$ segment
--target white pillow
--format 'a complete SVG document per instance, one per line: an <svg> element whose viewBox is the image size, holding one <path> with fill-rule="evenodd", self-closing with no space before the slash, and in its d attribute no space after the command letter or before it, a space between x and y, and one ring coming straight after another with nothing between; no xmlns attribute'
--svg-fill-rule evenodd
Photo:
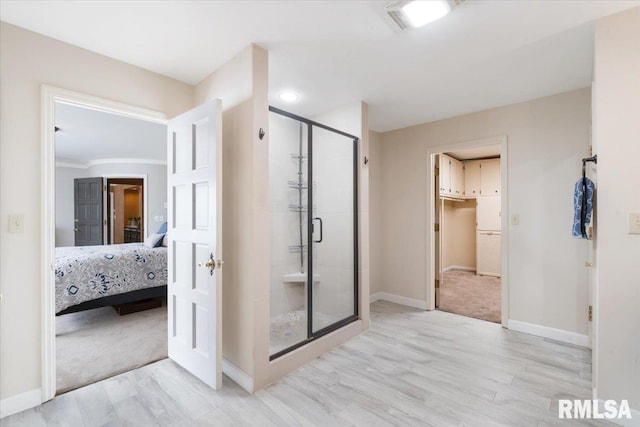
<svg viewBox="0 0 640 427"><path fill-rule="evenodd" d="M151 248L153 248L159 245L164 236L164 234L150 234L147 238L144 243L144 246Z"/></svg>

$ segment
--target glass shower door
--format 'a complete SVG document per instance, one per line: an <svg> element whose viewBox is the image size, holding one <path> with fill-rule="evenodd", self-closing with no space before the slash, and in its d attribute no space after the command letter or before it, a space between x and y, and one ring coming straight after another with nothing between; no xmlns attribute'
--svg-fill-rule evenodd
<svg viewBox="0 0 640 427"><path fill-rule="evenodd" d="M355 316L356 311L356 295L355 288L357 283L356 236L357 224L356 211L356 144L352 138L314 125L312 132L311 164L313 209L311 219L312 224L311 255L312 260L310 272L313 276L313 283L311 303L312 311L312 334Z"/></svg>
<svg viewBox="0 0 640 427"><path fill-rule="evenodd" d="M269 167L270 205L270 360L277 358L357 319L358 266L357 251L357 138L313 121L270 107Z"/></svg>
<svg viewBox="0 0 640 427"><path fill-rule="evenodd" d="M308 124L280 114L270 113L270 145L269 149L271 217L270 242L270 355L277 354L308 340L308 299L307 272L308 250L308 216L307 212L308 198Z"/></svg>

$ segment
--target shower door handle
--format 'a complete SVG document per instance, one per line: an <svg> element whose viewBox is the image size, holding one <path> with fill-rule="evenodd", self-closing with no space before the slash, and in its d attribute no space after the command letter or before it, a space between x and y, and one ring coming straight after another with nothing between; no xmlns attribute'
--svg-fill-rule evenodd
<svg viewBox="0 0 640 427"><path fill-rule="evenodd" d="M320 236L319 240L313 240L314 243L319 243L323 241L323 222L321 218L319 217L315 217L317 218L313 218L313 221L319 221L319 226L320 232L319 230Z"/></svg>

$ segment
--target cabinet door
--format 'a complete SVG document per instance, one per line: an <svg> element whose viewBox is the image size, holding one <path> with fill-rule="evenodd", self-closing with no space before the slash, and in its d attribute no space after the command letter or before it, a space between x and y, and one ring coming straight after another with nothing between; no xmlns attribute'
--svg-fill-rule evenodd
<svg viewBox="0 0 640 427"><path fill-rule="evenodd" d="M501 234L495 232L477 231L477 249L476 253L477 259L477 275L486 275L500 277L501 275Z"/></svg>
<svg viewBox="0 0 640 427"><path fill-rule="evenodd" d="M498 196L477 197L476 216L477 230L482 231L501 231L501 198Z"/></svg>
<svg viewBox="0 0 640 427"><path fill-rule="evenodd" d="M464 172L465 192L465 196L470 197L477 197L480 193L480 161L472 161L464 163Z"/></svg>
<svg viewBox="0 0 640 427"><path fill-rule="evenodd" d="M451 172L450 174L451 166L451 158L441 153L439 156L440 160L439 163L440 195L447 196L451 195Z"/></svg>
<svg viewBox="0 0 640 427"><path fill-rule="evenodd" d="M452 196L457 196L458 186L459 186L457 172L457 163L458 161L456 159L450 158L450 189L449 194Z"/></svg>
<svg viewBox="0 0 640 427"><path fill-rule="evenodd" d="M481 189L480 194L484 196L499 195L501 182L500 175L500 159L493 159L481 161L480 180Z"/></svg>
<svg viewBox="0 0 640 427"><path fill-rule="evenodd" d="M465 185L464 166L461 161L455 160L455 185L453 188L456 197L462 197L465 193ZM453 168L452 171L453 173Z"/></svg>

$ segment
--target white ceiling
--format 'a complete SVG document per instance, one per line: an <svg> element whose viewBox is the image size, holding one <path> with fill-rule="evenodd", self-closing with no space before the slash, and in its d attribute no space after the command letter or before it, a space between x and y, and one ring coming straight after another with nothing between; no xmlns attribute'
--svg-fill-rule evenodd
<svg viewBox="0 0 640 427"><path fill-rule="evenodd" d="M256 43L270 50L270 87L272 104L303 115L312 116L360 99L370 104L370 124L373 130L384 131L526 100L588 86L592 80L593 24L595 19L637 5L640 1L511 1L467 0L451 14L425 27L401 32L394 31L383 17L384 1L131 1L127 2L25 1L3 1L0 10L0 19L99 53L193 84L198 82L250 43ZM301 99L295 104L286 105L276 95L286 87L298 91Z"/></svg>
<svg viewBox="0 0 640 427"><path fill-rule="evenodd" d="M56 159L60 161L77 163L86 165L92 162L116 159L134 159L159 162L166 161L167 153L166 143L167 131L164 125L60 103L56 103L55 110L55 124L60 130L55 133L55 143Z"/></svg>

